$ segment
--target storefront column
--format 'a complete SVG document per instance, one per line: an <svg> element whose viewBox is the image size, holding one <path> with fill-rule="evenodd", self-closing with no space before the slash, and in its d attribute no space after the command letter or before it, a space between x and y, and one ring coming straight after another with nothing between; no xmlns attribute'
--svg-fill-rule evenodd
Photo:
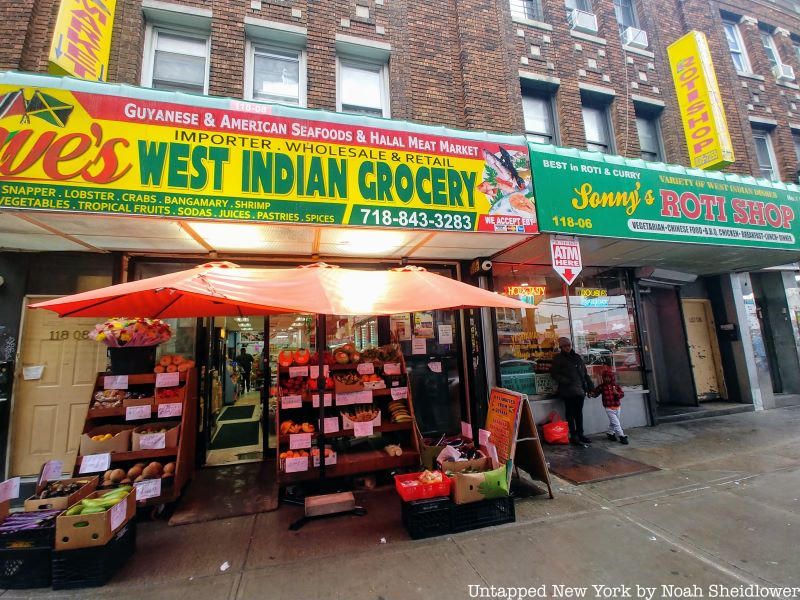
<svg viewBox="0 0 800 600"><path fill-rule="evenodd" d="M745 302L745 295L752 294L752 289L748 273L734 273L727 276L722 276L723 296L730 314L735 314L739 332L739 341L733 342L734 356L734 368L742 394L742 402L753 404L756 411L764 410L764 402L753 339L749 322L748 307ZM770 386L768 369L764 369L763 375L766 379L765 384ZM729 280L730 286L725 285Z"/></svg>

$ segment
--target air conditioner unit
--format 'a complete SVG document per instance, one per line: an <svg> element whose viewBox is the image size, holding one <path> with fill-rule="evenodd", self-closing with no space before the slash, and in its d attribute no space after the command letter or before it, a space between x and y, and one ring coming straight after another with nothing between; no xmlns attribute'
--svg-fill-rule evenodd
<svg viewBox="0 0 800 600"><path fill-rule="evenodd" d="M773 67L773 72L778 81L794 81L795 79L794 71L792 66L785 64L778 64Z"/></svg>
<svg viewBox="0 0 800 600"><path fill-rule="evenodd" d="M643 30L633 27L628 27L623 30L622 37L623 45L640 49L646 49L648 46L648 40L647 33Z"/></svg>
<svg viewBox="0 0 800 600"><path fill-rule="evenodd" d="M597 19L595 14L579 10L580 9L573 9L569 15L569 25L572 30L589 34L596 34L598 31Z"/></svg>

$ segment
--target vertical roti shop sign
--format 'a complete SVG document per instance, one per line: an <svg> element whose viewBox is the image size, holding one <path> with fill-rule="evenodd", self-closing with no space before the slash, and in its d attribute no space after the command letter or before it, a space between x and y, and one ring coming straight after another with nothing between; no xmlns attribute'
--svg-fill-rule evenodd
<svg viewBox="0 0 800 600"><path fill-rule="evenodd" d="M550 244L552 264L553 268L568 285L572 285L575 280L582 270L582 261L579 242L575 237L566 237L550 236Z"/></svg>

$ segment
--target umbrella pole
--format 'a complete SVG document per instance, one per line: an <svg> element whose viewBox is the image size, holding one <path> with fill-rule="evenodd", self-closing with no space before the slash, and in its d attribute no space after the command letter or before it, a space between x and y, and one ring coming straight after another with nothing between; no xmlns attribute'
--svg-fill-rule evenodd
<svg viewBox="0 0 800 600"><path fill-rule="evenodd" d="M317 444L319 452L320 468L320 487L324 486L326 465L324 448L325 449L324 421L325 415L324 399L326 390L324 369L325 363L324 358L326 347L326 318L324 314L316 314L316 332L318 363L318 371L317 388L319 396L319 414Z"/></svg>

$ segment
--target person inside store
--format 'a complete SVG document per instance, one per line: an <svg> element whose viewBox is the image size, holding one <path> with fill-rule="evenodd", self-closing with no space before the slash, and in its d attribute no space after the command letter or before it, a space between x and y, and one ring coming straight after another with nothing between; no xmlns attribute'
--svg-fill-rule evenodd
<svg viewBox="0 0 800 600"><path fill-rule="evenodd" d="M240 349L240 353L237 357L237 361L243 373L241 390L244 394L250 391L250 380L253 362L254 360L252 356L246 352L246 346L242 345Z"/></svg>
<svg viewBox="0 0 800 600"><path fill-rule="evenodd" d="M592 443L583 433L583 410L584 400L588 392L594 388L583 359L573 350L571 340L566 337L559 337L558 344L560 351L553 357L550 374L557 384L557 395L565 404L566 419L568 423L570 442L575 445L582 445Z"/></svg>

